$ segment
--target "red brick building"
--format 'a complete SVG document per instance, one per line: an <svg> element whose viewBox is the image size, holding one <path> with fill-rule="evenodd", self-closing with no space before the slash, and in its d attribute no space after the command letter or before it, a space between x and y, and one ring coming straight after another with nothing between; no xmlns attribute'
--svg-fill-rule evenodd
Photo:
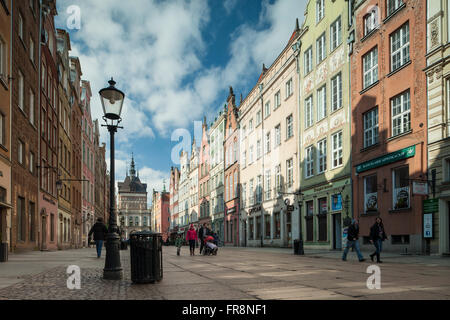
<svg viewBox="0 0 450 320"><path fill-rule="evenodd" d="M224 235L225 243L230 245L239 246L239 214L240 210L239 206L240 202L239 191L239 141L238 112L235 103L235 96L230 85L230 91L227 100L226 116L227 118L225 131L224 144L225 168L224 172L225 182L225 221L224 225L225 231Z"/></svg>
<svg viewBox="0 0 450 320"><path fill-rule="evenodd" d="M170 204L169 208L170 212L170 229L171 233L177 232L178 231L178 227L176 222L178 218L178 192L180 173L178 168L176 167L171 167L170 180L169 186L170 200Z"/></svg>
<svg viewBox="0 0 450 320"><path fill-rule="evenodd" d="M47 212L38 211L38 173L37 169L38 159L39 96L39 49L40 43L39 34L39 1L13 1L12 16L12 71L10 85L10 89L12 93L12 131L11 136L12 170L12 192L11 203L13 208L11 223L11 250L32 249L39 248L44 249L48 236L46 227L50 217Z"/></svg>
<svg viewBox="0 0 450 320"><path fill-rule="evenodd" d="M360 234L363 239L363 244L369 245L368 238L370 228L378 216L382 217L389 240L384 242L384 248L391 251L421 252L425 246L422 237L422 203L424 196L413 193L413 181L427 180L427 149L426 79L424 74L426 45L426 3L422 0L368 0L366 1L354 1L354 24L350 33L351 47L352 146L353 210L354 217L360 219Z"/></svg>

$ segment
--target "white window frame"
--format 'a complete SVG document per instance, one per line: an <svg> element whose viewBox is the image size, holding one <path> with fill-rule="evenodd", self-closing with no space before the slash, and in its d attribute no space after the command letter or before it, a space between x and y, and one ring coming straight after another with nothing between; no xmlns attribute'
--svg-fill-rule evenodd
<svg viewBox="0 0 450 320"><path fill-rule="evenodd" d="M378 47L376 46L371 50L363 56L363 80L364 88L367 88L378 80ZM376 65L375 63L376 60Z"/></svg>
<svg viewBox="0 0 450 320"><path fill-rule="evenodd" d="M331 112L333 112L343 107L343 103L342 82L342 75L340 71L338 74L331 79Z"/></svg>
<svg viewBox="0 0 450 320"><path fill-rule="evenodd" d="M370 12L363 17L364 29L364 36L365 36L371 32L373 30L378 27L378 6L375 6Z"/></svg>
<svg viewBox="0 0 450 320"><path fill-rule="evenodd" d="M314 174L314 147L312 146L310 146L306 148L305 157L305 178L308 178L313 176Z"/></svg>
<svg viewBox="0 0 450 320"><path fill-rule="evenodd" d="M30 104L29 115L29 119L30 123L35 124L35 102L34 97L35 97L34 93L30 87L29 92L29 98Z"/></svg>
<svg viewBox="0 0 450 320"><path fill-rule="evenodd" d="M253 163L253 145L251 145L249 149L249 164Z"/></svg>
<svg viewBox="0 0 450 320"><path fill-rule="evenodd" d="M257 141L257 159L261 158L262 154L262 150L261 141L260 139L258 140Z"/></svg>
<svg viewBox="0 0 450 320"><path fill-rule="evenodd" d="M274 110L276 110L281 104L281 93L279 89L276 94L275 92L274 99Z"/></svg>
<svg viewBox="0 0 450 320"><path fill-rule="evenodd" d="M20 109L23 111L24 109L24 76L23 74L19 69L18 74L18 84L19 96L19 100L18 104Z"/></svg>
<svg viewBox="0 0 450 320"><path fill-rule="evenodd" d="M262 112L260 109L256 114L256 126L255 124L256 128L260 123L261 125L262 119Z"/></svg>
<svg viewBox="0 0 450 320"><path fill-rule="evenodd" d="M316 0L316 24L320 22L324 17L325 9L325 0Z"/></svg>
<svg viewBox="0 0 450 320"><path fill-rule="evenodd" d="M269 168L265 173L265 200L269 200L270 199L271 189L271 171Z"/></svg>
<svg viewBox="0 0 450 320"><path fill-rule="evenodd" d="M20 140L18 142L19 146L18 147L18 160L19 164L24 164L24 157L25 147L24 143Z"/></svg>
<svg viewBox="0 0 450 320"><path fill-rule="evenodd" d="M317 90L317 121L319 121L323 119L327 116L326 95L326 85L323 85L322 87Z"/></svg>
<svg viewBox="0 0 450 320"><path fill-rule="evenodd" d="M364 140L364 148L369 147L378 143L379 137L379 123L378 106L368 111L363 114Z"/></svg>
<svg viewBox="0 0 450 320"><path fill-rule="evenodd" d="M289 158L291 159L286 160L286 174L287 186L288 188L292 187L294 183L293 170L293 158Z"/></svg>
<svg viewBox="0 0 450 320"><path fill-rule="evenodd" d="M34 173L34 156L33 152L30 151L30 158L29 165L29 169L32 174Z"/></svg>
<svg viewBox="0 0 450 320"><path fill-rule="evenodd" d="M401 208L398 209L403 209L410 208L411 206L411 194L409 184L409 180L408 181L407 186L400 187L396 187L396 172L402 169L407 168L408 170L408 177L405 179L409 179L409 173L410 174L409 170L409 166L401 166L403 167L394 168L392 171L392 183L393 189L392 196L393 204L392 202L393 207L391 208L396 209L396 203L397 197L400 192L405 191L408 193L408 203L407 207Z"/></svg>
<svg viewBox="0 0 450 320"><path fill-rule="evenodd" d="M314 122L313 107L313 97L311 94L309 97L305 99L305 127L307 128L312 126Z"/></svg>
<svg viewBox="0 0 450 320"><path fill-rule="evenodd" d="M271 112L270 101L267 101L265 104L264 114L264 118L268 118L266 117L270 116Z"/></svg>
<svg viewBox="0 0 450 320"><path fill-rule="evenodd" d="M312 59L312 46L311 46L305 51L304 56L304 67L305 75L309 74L312 70L313 66Z"/></svg>
<svg viewBox="0 0 450 320"><path fill-rule="evenodd" d="M35 62L34 55L34 42L30 34L30 46L29 51L30 55L30 59L33 63Z"/></svg>
<svg viewBox="0 0 450 320"><path fill-rule="evenodd" d="M390 35L390 49L391 53L390 56L391 68L391 72L396 70L402 67L402 66L410 61L410 39L409 26L409 22L408 21ZM394 49L394 44L397 43L393 40L397 38L399 46ZM394 61L397 57L396 64ZM407 41L404 39L407 38Z"/></svg>
<svg viewBox="0 0 450 320"><path fill-rule="evenodd" d="M331 24L330 29L330 51L332 51L338 47L339 47L342 42L342 23L341 16L340 16Z"/></svg>
<svg viewBox="0 0 450 320"><path fill-rule="evenodd" d="M18 18L18 25L19 23L18 32L19 37L23 42L23 18L21 13L19 11Z"/></svg>
<svg viewBox="0 0 450 320"><path fill-rule="evenodd" d="M275 131L274 148L275 148L280 145L281 145L281 125L279 124L275 127Z"/></svg>
<svg viewBox="0 0 450 320"><path fill-rule="evenodd" d="M265 146L265 152L266 154L270 152L271 150L271 133L272 132L268 131L265 136L266 141Z"/></svg>
<svg viewBox="0 0 450 320"><path fill-rule="evenodd" d="M326 34L324 31L321 36L316 40L316 63L317 65L321 63L326 57Z"/></svg>
<svg viewBox="0 0 450 320"><path fill-rule="evenodd" d="M392 136L396 136L403 133L408 132L411 128L411 114L410 97L410 93L409 89L391 98L391 116ZM396 112L394 115L394 110Z"/></svg>
<svg viewBox="0 0 450 320"><path fill-rule="evenodd" d="M332 169L337 168L343 165L343 133L344 132L341 131L337 132L331 136L332 140Z"/></svg>
<svg viewBox="0 0 450 320"><path fill-rule="evenodd" d="M276 191L280 191L281 189L281 164L280 164L275 167L275 187Z"/></svg>
<svg viewBox="0 0 450 320"><path fill-rule="evenodd" d="M375 174L373 174L365 177L364 178L364 213L370 212L376 210L367 210L367 204L368 200L374 197L375 197L376 201L376 205L374 209L378 210L378 192L377 188L376 188L374 192L367 193L367 180L374 177L376 179L377 179L377 175ZM375 184L377 186L377 180Z"/></svg>
<svg viewBox="0 0 450 320"><path fill-rule="evenodd" d="M286 82L286 98L290 97L293 93L293 80L292 78L290 79Z"/></svg>
<svg viewBox="0 0 450 320"><path fill-rule="evenodd" d="M326 171L327 169L327 140L328 139L324 138L317 143L317 174L322 173Z"/></svg>
<svg viewBox="0 0 450 320"><path fill-rule="evenodd" d="M291 138L294 134L293 121L293 116L291 113L286 119L286 139L287 139Z"/></svg>
<svg viewBox="0 0 450 320"><path fill-rule="evenodd" d="M7 59L8 55L7 52L7 48L6 43L0 35L0 79L1 77L4 82L7 82Z"/></svg>
<svg viewBox="0 0 450 320"><path fill-rule="evenodd" d="M401 0L387 0L386 8L387 12L387 16L391 15L394 12L403 4L403 1Z"/></svg>

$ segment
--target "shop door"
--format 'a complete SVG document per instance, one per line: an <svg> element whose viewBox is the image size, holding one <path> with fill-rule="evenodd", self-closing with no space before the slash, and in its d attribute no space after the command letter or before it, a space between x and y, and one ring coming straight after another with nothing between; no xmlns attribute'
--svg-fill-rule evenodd
<svg viewBox="0 0 450 320"><path fill-rule="evenodd" d="M340 214L335 214L333 215L334 235L333 248L337 250L341 250L342 248L342 233L341 218L341 214L339 213Z"/></svg>
<svg viewBox="0 0 450 320"><path fill-rule="evenodd" d="M243 227L242 226L243 236L243 246L246 247L247 245L247 225L246 220L244 220L242 221Z"/></svg>

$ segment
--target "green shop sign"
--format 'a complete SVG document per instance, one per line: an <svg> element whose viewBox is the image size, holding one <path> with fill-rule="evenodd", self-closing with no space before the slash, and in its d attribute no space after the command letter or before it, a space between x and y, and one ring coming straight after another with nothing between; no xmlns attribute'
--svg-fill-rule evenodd
<svg viewBox="0 0 450 320"><path fill-rule="evenodd" d="M356 168L356 172L358 173L382 166L401 160L415 156L415 145L391 153L371 160L360 164Z"/></svg>
<svg viewBox="0 0 450 320"><path fill-rule="evenodd" d="M438 199L426 199L428 200L423 200L423 209L424 213L434 213L439 211L439 206Z"/></svg>

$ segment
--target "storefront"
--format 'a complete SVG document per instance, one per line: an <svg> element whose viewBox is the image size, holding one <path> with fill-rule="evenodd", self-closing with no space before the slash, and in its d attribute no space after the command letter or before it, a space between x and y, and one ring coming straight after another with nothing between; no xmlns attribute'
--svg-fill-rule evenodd
<svg viewBox="0 0 450 320"><path fill-rule="evenodd" d="M371 247L369 240L370 227L375 223L376 217L381 217L389 240L384 242L383 249L387 251L418 253L425 249L425 242L422 236L423 202L425 195L415 194L412 189L413 182L423 180L421 148L417 148L413 145L359 164L355 168L354 190L355 204L354 209L355 216L360 219L360 233L363 246Z"/></svg>

